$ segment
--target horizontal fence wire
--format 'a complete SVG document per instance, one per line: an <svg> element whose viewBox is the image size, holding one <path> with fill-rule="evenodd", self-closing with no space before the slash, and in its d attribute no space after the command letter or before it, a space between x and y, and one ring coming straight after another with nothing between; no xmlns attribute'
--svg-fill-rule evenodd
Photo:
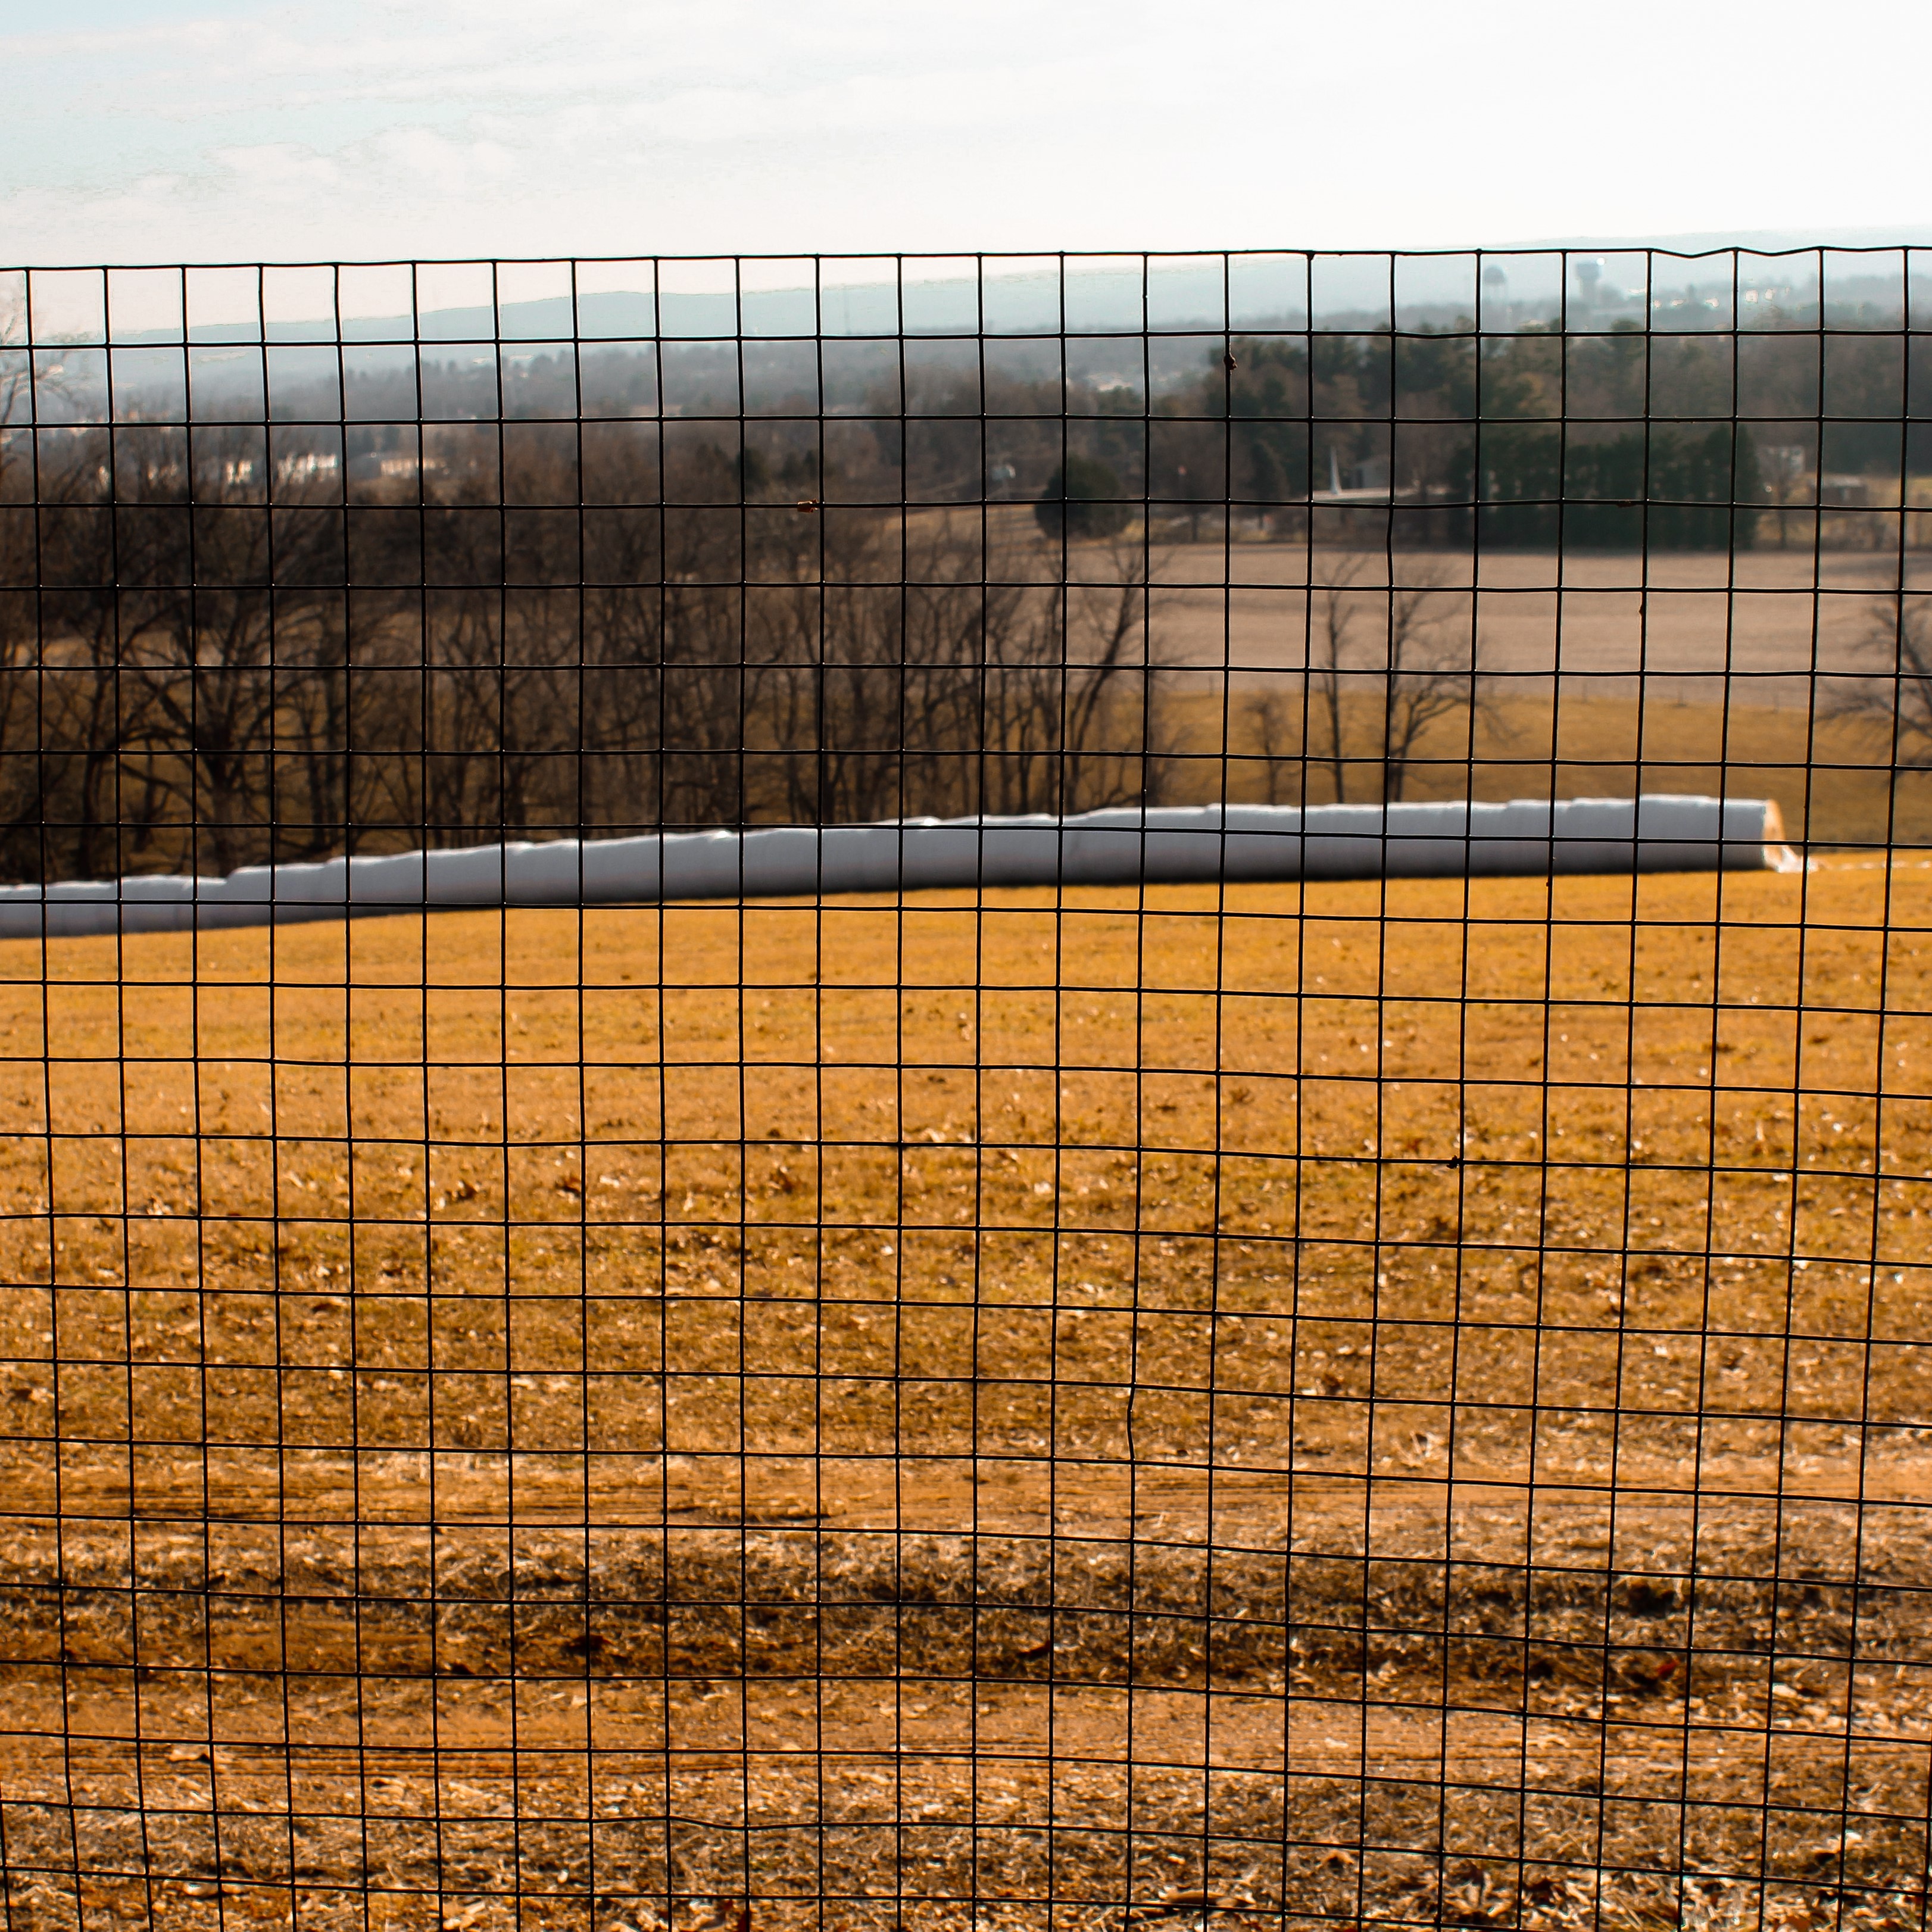
<svg viewBox="0 0 1932 1932"><path fill-rule="evenodd" d="M146 1925L779 1932L786 1928L1923 1928L1932 1822L1932 258L1912 249L755 259L28 268L0 276L0 1856L8 1932Z"/></svg>

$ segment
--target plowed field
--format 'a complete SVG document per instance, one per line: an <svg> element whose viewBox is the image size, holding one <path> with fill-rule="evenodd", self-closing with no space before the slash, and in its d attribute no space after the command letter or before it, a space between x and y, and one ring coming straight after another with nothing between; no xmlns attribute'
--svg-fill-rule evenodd
<svg viewBox="0 0 1932 1932"><path fill-rule="evenodd" d="M1917 1922L1932 1756L1926 1293L1932 1274L1932 871L1916 857L1773 875L1149 890L410 919L0 951L0 1424L8 1438L0 1810L14 1925L236 1923L632 1925L756 1922L875 1924L1117 1924L1126 1906L1183 1922L1746 1922L1819 1912Z"/></svg>

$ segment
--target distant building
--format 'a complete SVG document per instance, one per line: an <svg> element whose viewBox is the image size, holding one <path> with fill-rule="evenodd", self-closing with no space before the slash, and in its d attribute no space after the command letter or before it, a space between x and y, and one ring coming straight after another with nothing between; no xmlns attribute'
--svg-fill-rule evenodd
<svg viewBox="0 0 1932 1932"><path fill-rule="evenodd" d="M276 464L275 476L278 484L300 484L334 476L340 467L339 458L336 452L312 451L283 458Z"/></svg>

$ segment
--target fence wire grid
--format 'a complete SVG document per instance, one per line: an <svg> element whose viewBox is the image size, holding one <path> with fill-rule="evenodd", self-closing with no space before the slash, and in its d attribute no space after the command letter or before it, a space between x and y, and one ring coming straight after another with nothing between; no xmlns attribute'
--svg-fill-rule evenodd
<svg viewBox="0 0 1932 1932"><path fill-rule="evenodd" d="M1912 250L662 261L29 269L0 277L0 1863L8 1932L137 1926L712 1932L1924 1926L1932 1805L1932 260ZM62 938L38 888L464 847L974 817L1260 805L1300 810L1668 794L1774 803L1796 868L994 885L452 910Z"/></svg>

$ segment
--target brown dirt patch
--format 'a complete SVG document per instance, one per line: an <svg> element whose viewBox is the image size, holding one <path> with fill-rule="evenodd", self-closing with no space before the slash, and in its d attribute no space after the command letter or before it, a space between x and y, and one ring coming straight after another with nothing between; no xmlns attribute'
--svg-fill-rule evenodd
<svg viewBox="0 0 1932 1932"><path fill-rule="evenodd" d="M691 1924L748 1887L761 1919L960 1925L1092 1918L1205 1887L1226 1928L1256 1913L1553 1924L1679 1912L1687 1922L1917 1912L1932 1755L1923 1352L1932 1235L1932 872L1916 857L1806 877L1377 884L511 914L8 950L0 958L2 1426L10 1445L0 1813L17 1925L298 1917L302 1924Z"/></svg>

